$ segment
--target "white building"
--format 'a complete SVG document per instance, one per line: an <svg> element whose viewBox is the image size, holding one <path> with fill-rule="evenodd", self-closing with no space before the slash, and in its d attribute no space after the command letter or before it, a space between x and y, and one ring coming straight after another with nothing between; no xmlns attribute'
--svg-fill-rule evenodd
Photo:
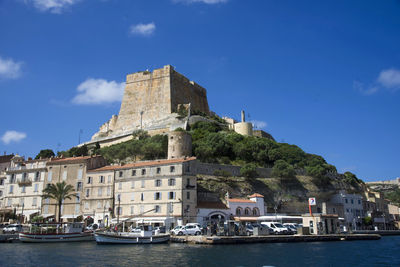
<svg viewBox="0 0 400 267"><path fill-rule="evenodd" d="M337 204L343 204L344 216L344 221L347 226L351 229L356 230L361 225L363 213L363 199L361 195L353 194L348 194L343 191L339 192L341 193L336 194L331 198L331 202Z"/></svg>

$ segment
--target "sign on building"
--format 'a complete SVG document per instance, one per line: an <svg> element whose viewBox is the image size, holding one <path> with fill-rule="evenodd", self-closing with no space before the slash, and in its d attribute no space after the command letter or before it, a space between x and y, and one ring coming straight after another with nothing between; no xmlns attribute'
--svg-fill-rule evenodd
<svg viewBox="0 0 400 267"><path fill-rule="evenodd" d="M309 200L308 201L310 206L312 206L316 205L316 198L309 198Z"/></svg>

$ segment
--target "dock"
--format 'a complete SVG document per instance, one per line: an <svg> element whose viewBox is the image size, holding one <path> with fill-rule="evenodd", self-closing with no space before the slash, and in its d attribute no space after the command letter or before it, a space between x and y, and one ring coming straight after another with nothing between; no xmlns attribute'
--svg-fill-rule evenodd
<svg viewBox="0 0 400 267"><path fill-rule="evenodd" d="M303 242L317 242L340 241L370 240L378 240L382 237L378 234L342 234L338 235L279 235L257 236L171 236L171 242L180 243L201 244L206 245L229 244L258 243L280 243Z"/></svg>
<svg viewBox="0 0 400 267"><path fill-rule="evenodd" d="M382 236L387 236L400 235L400 230L356 230L358 231L353 231L354 234L378 234Z"/></svg>

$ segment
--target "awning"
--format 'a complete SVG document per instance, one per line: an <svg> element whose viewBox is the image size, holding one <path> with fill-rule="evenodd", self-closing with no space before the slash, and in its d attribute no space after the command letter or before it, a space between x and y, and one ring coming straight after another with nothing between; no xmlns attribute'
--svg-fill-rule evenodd
<svg viewBox="0 0 400 267"><path fill-rule="evenodd" d="M174 219L174 217L141 217L137 218L119 218L119 223L126 222L146 223L150 224L153 223L160 223L164 224L168 221L173 221ZM111 223L117 223L117 218L113 218L111 221Z"/></svg>
<svg viewBox="0 0 400 267"><path fill-rule="evenodd" d="M16 213L19 214L26 216L29 216L36 213L40 213L39 212L38 210L24 210L23 215L22 212L23 211Z"/></svg>
<svg viewBox="0 0 400 267"><path fill-rule="evenodd" d="M258 220L258 217L234 217L235 220L238 221L250 222L254 222Z"/></svg>
<svg viewBox="0 0 400 267"><path fill-rule="evenodd" d="M14 211L12 209L2 208L4 209L0 209L0 213L11 213Z"/></svg>
<svg viewBox="0 0 400 267"><path fill-rule="evenodd" d="M268 215L264 216L261 216L257 218L257 220L262 221L269 221L292 220L301 220L304 218L301 216L297 216L279 215Z"/></svg>
<svg viewBox="0 0 400 267"><path fill-rule="evenodd" d="M78 217L80 215L64 215L60 218L65 219L73 219Z"/></svg>
<svg viewBox="0 0 400 267"><path fill-rule="evenodd" d="M46 218L51 217L56 215L53 214L41 214L40 216L44 218Z"/></svg>

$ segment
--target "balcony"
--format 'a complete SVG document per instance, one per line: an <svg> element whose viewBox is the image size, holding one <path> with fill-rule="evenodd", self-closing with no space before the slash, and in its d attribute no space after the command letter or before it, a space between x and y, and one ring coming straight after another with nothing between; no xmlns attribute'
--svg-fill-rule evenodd
<svg viewBox="0 0 400 267"><path fill-rule="evenodd" d="M21 186L28 186L32 185L32 180L27 178L19 180L18 181L18 185Z"/></svg>

